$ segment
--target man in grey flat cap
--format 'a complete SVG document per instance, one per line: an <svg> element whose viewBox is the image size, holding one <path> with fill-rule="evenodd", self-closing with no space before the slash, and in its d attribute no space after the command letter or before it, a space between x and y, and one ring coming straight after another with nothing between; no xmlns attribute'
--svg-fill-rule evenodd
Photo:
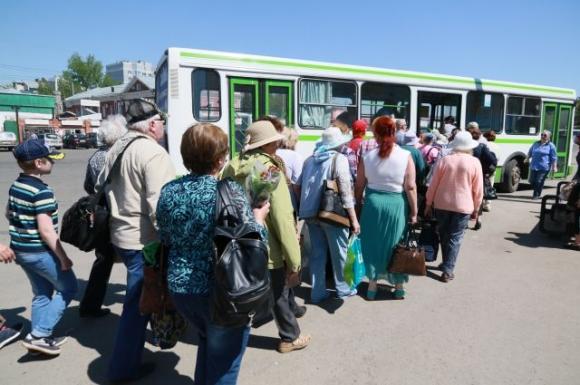
<svg viewBox="0 0 580 385"><path fill-rule="evenodd" d="M146 327L149 317L141 315L139 311L139 301L142 289L144 260L142 250L145 245L158 239L156 232L156 206L162 186L175 178L176 173L168 153L159 143L164 137L164 115L154 104L145 100L136 100L129 105L126 116L129 131L114 144L107 155L107 159L98 179L96 188L104 183L110 174L110 179L106 184L105 190L110 211L110 235L113 246L127 268L127 287L123 309L110 362L108 376L110 381L116 382L139 379L153 370L154 364L141 365L141 361L144 348ZM122 155L119 166L112 168L118 155Z"/></svg>

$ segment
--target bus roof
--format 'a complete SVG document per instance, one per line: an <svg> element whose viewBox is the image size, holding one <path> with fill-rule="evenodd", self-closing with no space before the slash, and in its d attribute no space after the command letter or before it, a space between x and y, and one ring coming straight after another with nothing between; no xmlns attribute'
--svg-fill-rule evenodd
<svg viewBox="0 0 580 385"><path fill-rule="evenodd" d="M576 98L576 91L572 89L502 81L428 73L332 63L292 59L255 55L204 50L170 47L167 52L169 56L183 64L206 65L212 67L216 66L236 70L242 69L265 73L274 71L281 74L305 76L319 76L343 78L347 76L353 80L367 80L386 81L410 85L486 91L491 92L503 92L513 94L533 95L542 97L564 99L573 102Z"/></svg>

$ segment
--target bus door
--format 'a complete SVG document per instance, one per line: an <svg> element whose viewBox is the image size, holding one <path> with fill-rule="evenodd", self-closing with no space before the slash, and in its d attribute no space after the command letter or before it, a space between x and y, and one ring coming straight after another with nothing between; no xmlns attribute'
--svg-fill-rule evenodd
<svg viewBox="0 0 580 385"><path fill-rule="evenodd" d="M293 82L250 78L242 78L236 77L229 79L229 88L230 92L229 99L230 125L230 151L232 156L240 152L244 146L246 131L249 125L261 116L266 115L274 116L281 120L284 124L289 125L293 124Z"/></svg>
<svg viewBox="0 0 580 385"><path fill-rule="evenodd" d="M567 176L568 159L570 151L571 135L572 106L570 105L555 103L544 103L542 131L546 130L551 132L551 139L556 147L557 155L558 172L553 174L554 177L563 177Z"/></svg>

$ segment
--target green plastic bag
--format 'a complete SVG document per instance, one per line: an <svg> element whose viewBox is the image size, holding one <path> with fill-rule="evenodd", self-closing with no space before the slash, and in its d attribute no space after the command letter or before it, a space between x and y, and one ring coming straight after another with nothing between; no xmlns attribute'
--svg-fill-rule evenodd
<svg viewBox="0 0 580 385"><path fill-rule="evenodd" d="M143 247L143 250L145 265L153 267L157 267L157 254L158 250L161 245L162 244L158 241L152 241Z"/></svg>
<svg viewBox="0 0 580 385"><path fill-rule="evenodd" d="M352 289L356 288L362 281L366 274L361 248L360 240L357 235L352 235L349 239L347 253L347 257L343 273L345 281L350 287Z"/></svg>

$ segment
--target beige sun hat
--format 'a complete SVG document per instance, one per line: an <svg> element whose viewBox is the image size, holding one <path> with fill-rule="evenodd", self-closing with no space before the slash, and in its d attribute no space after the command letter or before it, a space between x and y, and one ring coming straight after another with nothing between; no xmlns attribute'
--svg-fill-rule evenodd
<svg viewBox="0 0 580 385"><path fill-rule="evenodd" d="M465 151L471 150L478 146L480 142L473 140L471 134L466 131L462 131L456 134L454 140L448 145L452 150Z"/></svg>
<svg viewBox="0 0 580 385"><path fill-rule="evenodd" d="M285 139L285 136L277 132L274 126L271 122L267 121L258 121L253 123L247 128L246 133L246 138L244 150L247 151L259 148L267 144Z"/></svg>

